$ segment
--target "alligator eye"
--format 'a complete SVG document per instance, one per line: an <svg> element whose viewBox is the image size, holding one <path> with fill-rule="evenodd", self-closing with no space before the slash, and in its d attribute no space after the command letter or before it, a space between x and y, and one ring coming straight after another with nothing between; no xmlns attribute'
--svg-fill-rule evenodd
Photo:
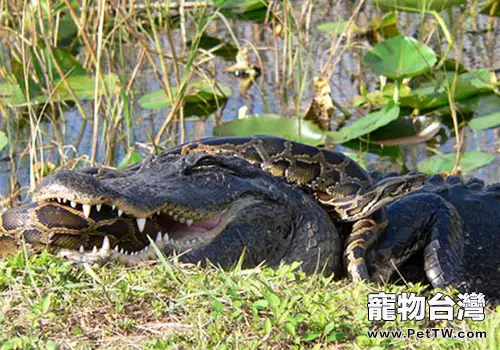
<svg viewBox="0 0 500 350"><path fill-rule="evenodd" d="M194 164L186 170L188 173L198 171L215 170L220 169L220 163L215 157L209 156L205 156L207 157L203 157L196 161L196 163Z"/></svg>

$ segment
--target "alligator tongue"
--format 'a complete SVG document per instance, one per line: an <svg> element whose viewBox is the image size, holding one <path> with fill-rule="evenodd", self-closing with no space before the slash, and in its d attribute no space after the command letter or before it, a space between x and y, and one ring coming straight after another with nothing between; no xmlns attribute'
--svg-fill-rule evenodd
<svg viewBox="0 0 500 350"><path fill-rule="evenodd" d="M195 222L188 226L187 224L178 222L171 217L167 215L161 215L158 219L158 223L162 229L162 232L166 232L173 238L180 238L184 236L188 236L206 233L207 232L217 227L220 223L221 219L221 215L219 215Z"/></svg>

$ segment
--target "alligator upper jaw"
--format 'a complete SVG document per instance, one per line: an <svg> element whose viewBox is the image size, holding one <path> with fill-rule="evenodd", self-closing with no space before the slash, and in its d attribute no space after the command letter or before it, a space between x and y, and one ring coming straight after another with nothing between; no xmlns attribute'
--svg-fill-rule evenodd
<svg viewBox="0 0 500 350"><path fill-rule="evenodd" d="M157 212L147 219L155 222L155 227L160 227L157 232L151 232L151 225L145 223L144 218L135 218L137 225L137 230L148 237L149 243L136 250L128 251L113 242L115 235L102 235L102 241L101 246L85 247L81 244L78 250L55 246L57 254L74 261L88 263L102 263L112 260L128 265L133 265L145 261L157 258L157 252L154 246L161 251L168 254L175 252L181 253L202 248L213 242L227 227L232 221L238 218L240 212L246 208L258 202L255 198L242 197L235 200L226 207L214 212L206 217L200 217L184 209L182 215L170 210ZM126 219L131 215L125 214L116 208L107 208L103 204L98 212L98 207L91 207L91 209L83 209L84 205L62 199L53 199L47 201L58 202L60 206L69 206L76 210L81 210L88 219L94 220L99 212L110 209L115 211L116 218ZM169 208L175 207L169 204Z"/></svg>

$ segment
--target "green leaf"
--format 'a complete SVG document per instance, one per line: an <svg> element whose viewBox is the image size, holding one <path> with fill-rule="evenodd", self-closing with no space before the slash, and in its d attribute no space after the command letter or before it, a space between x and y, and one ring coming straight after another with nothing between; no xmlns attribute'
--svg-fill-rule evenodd
<svg viewBox="0 0 500 350"><path fill-rule="evenodd" d="M336 328L336 324L332 322L328 323L325 327L323 331L323 334L327 336L328 335Z"/></svg>
<svg viewBox="0 0 500 350"><path fill-rule="evenodd" d="M296 334L296 329L295 325L290 322L288 322L283 325L284 328L290 335L295 336Z"/></svg>
<svg viewBox="0 0 500 350"><path fill-rule="evenodd" d="M214 3L215 7L226 17L243 19L260 22L264 22L268 14L268 0L215 0Z"/></svg>
<svg viewBox="0 0 500 350"><path fill-rule="evenodd" d="M229 10L234 13L239 14L265 9L267 9L268 1L266 0L240 0L236 1L232 0L214 0L215 7L221 10Z"/></svg>
<svg viewBox="0 0 500 350"><path fill-rule="evenodd" d="M500 97L494 94L489 94L487 95L482 95L474 97L461 102L465 105L474 113L474 118L470 120L468 124L472 129L477 130L493 128L500 126Z"/></svg>
<svg viewBox="0 0 500 350"><path fill-rule="evenodd" d="M457 5L461 5L466 3L466 0L403 0L373 0L374 5L383 9L399 10L403 10L415 12L419 12L423 10L428 10L440 11L447 8Z"/></svg>
<svg viewBox="0 0 500 350"><path fill-rule="evenodd" d="M221 125L214 127L213 132L214 136L239 136L262 135L269 135L286 138L291 140L316 146L324 143L325 135L323 131L311 121L307 121L300 119L290 119L281 117L274 115L263 115L259 116L251 116L223 123Z"/></svg>
<svg viewBox="0 0 500 350"><path fill-rule="evenodd" d="M266 334L271 332L272 330L272 324L270 319L266 317L264 321L264 322L263 332Z"/></svg>
<svg viewBox="0 0 500 350"><path fill-rule="evenodd" d="M420 172L427 174L435 174L443 171L448 172L452 172L456 158L456 153L449 153L445 154L441 154L432 156L425 160L418 163L417 167ZM492 162L495 157L489 153L478 151L469 151L461 154L459 165L462 172L466 173L478 168L485 166Z"/></svg>
<svg viewBox="0 0 500 350"><path fill-rule="evenodd" d="M0 81L0 104L9 105L18 105L26 103L25 95L20 87L17 83L11 83L7 81Z"/></svg>
<svg viewBox="0 0 500 350"><path fill-rule="evenodd" d="M371 93L363 92L363 96L355 96L353 99L353 105L357 107L361 106L372 107L369 109L380 109L392 100L393 98L396 85L392 83L387 83L382 90L377 90ZM411 88L406 84L400 84L399 91L399 97L408 96L411 92Z"/></svg>
<svg viewBox="0 0 500 350"><path fill-rule="evenodd" d="M320 337L320 334L317 332L311 332L313 333L306 334L301 340L304 342L309 342L314 340Z"/></svg>
<svg viewBox="0 0 500 350"><path fill-rule="evenodd" d="M0 151L1 151L5 148L8 143L8 139L6 134L4 132L0 131Z"/></svg>
<svg viewBox="0 0 500 350"><path fill-rule="evenodd" d="M327 22L321 23L317 25L317 29L318 31L326 33L341 34L352 32L357 33L361 33L361 31L359 27L353 22L349 25L349 21L337 21L333 22Z"/></svg>
<svg viewBox="0 0 500 350"><path fill-rule="evenodd" d="M26 79L24 72L23 64L17 60L13 59L11 62L11 69L13 76L19 87L22 93L23 99L28 96L33 97L41 93L42 91L40 84L36 82L30 74ZM34 63L35 69L36 67L36 63Z"/></svg>
<svg viewBox="0 0 500 350"><path fill-rule="evenodd" d="M379 75L383 75L393 79L401 79L409 77L413 77L427 71L436 63L437 59L436 55L432 49L425 45L410 37L402 36L397 36L387 40L368 51L364 57L364 63L369 66L372 71Z"/></svg>
<svg viewBox="0 0 500 350"><path fill-rule="evenodd" d="M222 313L224 310L224 306L220 301L216 300L214 300L211 304L212 308L217 312Z"/></svg>
<svg viewBox="0 0 500 350"><path fill-rule="evenodd" d="M326 133L329 139L334 143L343 143L360 137L370 133L398 118L400 109L398 105L392 101L386 105L384 109L369 114L337 132L328 132Z"/></svg>
<svg viewBox="0 0 500 350"><path fill-rule="evenodd" d="M71 76L66 79L67 82L79 100L93 100L95 96L95 76L86 76L78 75L76 76ZM97 96L104 95L106 91L104 88L106 85L107 91L111 94L117 94L120 90L120 85L118 76L114 74L109 74L104 76L104 85L100 79L97 89ZM51 100L57 102L69 100L73 100L73 98L63 82L56 81L57 87L51 96ZM48 100L49 96L43 95L39 95L32 99L40 103L44 103Z"/></svg>
<svg viewBox="0 0 500 350"><path fill-rule="evenodd" d="M491 16L500 16L500 0L490 0L483 3L482 2L483 6L479 12L479 13Z"/></svg>
<svg viewBox="0 0 500 350"><path fill-rule="evenodd" d="M327 341L330 342L335 342L343 340L345 337L345 336L344 332L340 331L339 332L335 332L329 335L328 334Z"/></svg>
<svg viewBox="0 0 500 350"><path fill-rule="evenodd" d="M451 90L454 78L454 73L450 72L442 74L437 74L437 82L432 82L424 84L423 86L412 91L411 95L399 97L401 106L407 106L421 110L429 110L448 105L449 101L448 96ZM460 101L476 95L493 91L494 87L492 80L492 73L486 70L477 70L461 74L456 78L454 100Z"/></svg>
<svg viewBox="0 0 500 350"><path fill-rule="evenodd" d="M272 293L268 293L266 296L266 298L269 303L270 308L274 309L278 309L280 305L280 299L276 294Z"/></svg>
<svg viewBox="0 0 500 350"><path fill-rule="evenodd" d="M89 73L87 71L70 51L63 49L56 48L52 48L52 52L55 60L59 65L61 69L65 75L70 74L69 76L83 75L87 75ZM44 53L48 65L52 75L55 78L61 78L55 66L54 59L53 61L51 57L47 48L45 48Z"/></svg>
<svg viewBox="0 0 500 350"><path fill-rule="evenodd" d="M204 80L192 81L187 88L184 97L185 104L195 104L199 103L201 104L217 100L224 100L231 96L232 92L230 88L220 83L215 84L212 82L208 82ZM142 108L149 109L159 109L171 107L172 104L164 90L158 90L142 96L139 100L139 104ZM178 90L175 86L172 90L174 97L178 94Z"/></svg>
<svg viewBox="0 0 500 350"><path fill-rule="evenodd" d="M129 166L137 163L141 161L142 157L136 152L134 148L130 148L130 149L124 157L120 163L118 167L121 168L125 168Z"/></svg>
<svg viewBox="0 0 500 350"><path fill-rule="evenodd" d="M263 310L267 308L269 304L267 300L258 300L253 303L253 307L254 307L259 310Z"/></svg>

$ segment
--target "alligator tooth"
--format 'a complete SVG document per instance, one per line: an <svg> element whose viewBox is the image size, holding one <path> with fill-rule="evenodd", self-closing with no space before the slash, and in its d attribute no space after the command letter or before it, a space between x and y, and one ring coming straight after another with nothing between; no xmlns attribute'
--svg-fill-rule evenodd
<svg viewBox="0 0 500 350"><path fill-rule="evenodd" d="M104 236L102 244L100 251L104 253L108 253L110 250L110 242L108 237L106 236Z"/></svg>
<svg viewBox="0 0 500 350"><path fill-rule="evenodd" d="M77 204L76 202L72 201L70 201L70 203L71 207L75 208Z"/></svg>
<svg viewBox="0 0 500 350"><path fill-rule="evenodd" d="M157 211L156 215L159 216L161 215L161 211Z"/></svg>
<svg viewBox="0 0 500 350"><path fill-rule="evenodd" d="M112 204L112 210L115 210L116 206L117 205Z"/></svg>
<svg viewBox="0 0 500 350"><path fill-rule="evenodd" d="M162 242L162 233L160 232L158 232L157 235L155 242L155 243L159 243Z"/></svg>
<svg viewBox="0 0 500 350"><path fill-rule="evenodd" d="M136 218L138 228L141 233L143 232L145 227L146 221L146 219L144 218Z"/></svg>
<svg viewBox="0 0 500 350"><path fill-rule="evenodd" d="M66 203L68 201L64 198L62 198L62 203Z"/></svg>
<svg viewBox="0 0 500 350"><path fill-rule="evenodd" d="M119 209L118 210L118 216L121 217L123 213L123 211Z"/></svg>
<svg viewBox="0 0 500 350"><path fill-rule="evenodd" d="M61 203L61 198L57 197L56 198L57 202Z"/></svg>
<svg viewBox="0 0 500 350"><path fill-rule="evenodd" d="M166 242L170 241L169 240L169 236L168 233L165 233L163 237L163 241Z"/></svg>
<svg viewBox="0 0 500 350"><path fill-rule="evenodd" d="M169 216L173 216L173 211L169 211L168 214Z"/></svg>
<svg viewBox="0 0 500 350"><path fill-rule="evenodd" d="M96 254L97 252L97 248L95 245L92 250L92 254Z"/></svg>
<svg viewBox="0 0 500 350"><path fill-rule="evenodd" d="M178 216L177 214L173 216L174 220L178 220L179 218L179 214Z"/></svg>
<svg viewBox="0 0 500 350"><path fill-rule="evenodd" d="M97 212L100 212L102 205L103 204L97 204L96 207Z"/></svg>
<svg viewBox="0 0 500 350"><path fill-rule="evenodd" d="M119 252L119 247L117 244L114 248L115 253L116 252Z"/></svg>
<svg viewBox="0 0 500 350"><path fill-rule="evenodd" d="M92 205L88 205L84 204L82 205L83 211L83 212L86 218L88 218L90 216L91 206Z"/></svg>
<svg viewBox="0 0 500 350"><path fill-rule="evenodd" d="M83 245L81 245L79 249L79 253L83 254L85 251Z"/></svg>
<svg viewBox="0 0 500 350"><path fill-rule="evenodd" d="M179 220L180 223L185 223L186 219L184 217L180 217Z"/></svg>
<svg viewBox="0 0 500 350"><path fill-rule="evenodd" d="M187 222L186 223L189 228L193 223L193 219L189 219L185 221Z"/></svg>
<svg viewBox="0 0 500 350"><path fill-rule="evenodd" d="M124 254L125 252L123 248L122 249L121 247L120 254Z"/></svg>

